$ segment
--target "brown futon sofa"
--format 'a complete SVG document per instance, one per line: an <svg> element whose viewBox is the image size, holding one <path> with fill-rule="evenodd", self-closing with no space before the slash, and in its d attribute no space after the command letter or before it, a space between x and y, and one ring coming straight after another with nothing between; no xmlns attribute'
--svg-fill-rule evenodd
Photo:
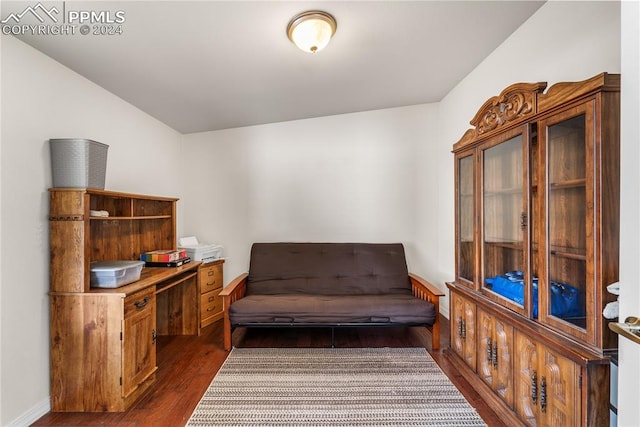
<svg viewBox="0 0 640 427"><path fill-rule="evenodd" d="M249 272L239 276L220 292L224 306L224 348L229 351L232 346L232 330L237 327L257 327L324 326L332 328L333 342L333 328L349 326L426 326L431 332L433 349L439 349L439 298L445 295L440 290L420 277L408 273L403 244L336 243L254 243L251 249Z"/></svg>

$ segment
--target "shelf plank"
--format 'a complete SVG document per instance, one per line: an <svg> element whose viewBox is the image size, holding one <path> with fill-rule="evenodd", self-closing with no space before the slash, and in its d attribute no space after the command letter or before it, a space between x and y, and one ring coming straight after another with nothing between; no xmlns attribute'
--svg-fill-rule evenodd
<svg viewBox="0 0 640 427"><path fill-rule="evenodd" d="M523 248L523 242L521 241L485 241L484 244L492 246L508 248L513 249L522 250Z"/></svg>
<svg viewBox="0 0 640 427"><path fill-rule="evenodd" d="M149 216L108 216L110 217L92 216L89 218L92 220L142 220L163 219L167 219L171 218L171 215L151 215Z"/></svg>
<svg viewBox="0 0 640 427"><path fill-rule="evenodd" d="M586 255L585 250L571 249L561 248L563 249L551 249L550 252L551 255L554 256L570 259L581 261L586 261Z"/></svg>
<svg viewBox="0 0 640 427"><path fill-rule="evenodd" d="M518 187L487 189L484 190L484 195L487 196L511 195L523 194L523 190L522 186L516 186Z"/></svg>
<svg viewBox="0 0 640 427"><path fill-rule="evenodd" d="M586 186L586 178L580 178L578 179L569 180L558 182L553 182L549 184L549 188L552 190L556 189L577 188Z"/></svg>

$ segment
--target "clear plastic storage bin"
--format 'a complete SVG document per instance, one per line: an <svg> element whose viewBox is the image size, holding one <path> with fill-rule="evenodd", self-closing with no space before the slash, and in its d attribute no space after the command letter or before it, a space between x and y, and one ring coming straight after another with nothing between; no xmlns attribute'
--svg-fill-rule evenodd
<svg viewBox="0 0 640 427"><path fill-rule="evenodd" d="M90 270L90 283L92 287L105 288L116 288L139 280L144 263L143 261L96 261L91 263Z"/></svg>

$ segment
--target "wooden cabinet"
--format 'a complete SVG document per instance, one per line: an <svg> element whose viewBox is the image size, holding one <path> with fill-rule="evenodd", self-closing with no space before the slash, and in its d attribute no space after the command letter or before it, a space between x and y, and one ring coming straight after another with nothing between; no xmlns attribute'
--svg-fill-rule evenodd
<svg viewBox="0 0 640 427"><path fill-rule="evenodd" d="M516 335L516 347L518 351L514 365L516 389L516 412L525 423L532 426L550 426L559 427L580 425L581 401L580 391L581 372L580 367L575 363L525 335L519 332Z"/></svg>
<svg viewBox="0 0 640 427"><path fill-rule="evenodd" d="M158 249L176 249L175 226L176 199L88 189L50 189L50 242L51 256L50 279L51 411L124 411L154 383L156 369L156 336L166 334L198 334L198 277L199 262L193 262L177 268L143 268L139 281L112 289L91 288L90 263L96 260L137 260L142 252ZM109 216L94 216L91 211L107 211Z"/></svg>
<svg viewBox="0 0 640 427"><path fill-rule="evenodd" d="M451 346L456 353L472 370L476 370L476 340L475 335L476 327L475 323L476 317L476 307L470 300L463 297L459 294L451 294L450 317L451 321Z"/></svg>
<svg viewBox="0 0 640 427"><path fill-rule="evenodd" d="M223 266L224 260L219 260L209 263L201 264L199 274L199 293L200 303L199 310L200 328L203 328L220 319L223 317L223 305L222 298L218 296L223 286Z"/></svg>
<svg viewBox="0 0 640 427"><path fill-rule="evenodd" d="M123 297L116 295L106 297L93 294L78 294L72 295L50 294L51 323L51 386L51 403L52 411L67 411L72 412L87 411L124 410L125 400L122 390L123 343L121 339L123 312Z"/></svg>
<svg viewBox="0 0 640 427"><path fill-rule="evenodd" d="M124 301L123 347L123 394L125 398L135 391L139 385L145 382L156 371L156 354L155 350L156 334L156 317L155 288L151 287L126 297Z"/></svg>
<svg viewBox="0 0 640 427"><path fill-rule="evenodd" d="M477 313L478 319L478 330L477 337L479 346L478 353L477 372L481 379L495 391L509 407L513 407L513 377L512 373L513 365L514 334L513 327L506 322L493 316L484 310L478 309Z"/></svg>
<svg viewBox="0 0 640 427"><path fill-rule="evenodd" d="M608 321L601 314L605 305L616 298L606 291L606 286L618 280L620 163L618 142L619 96L617 92L603 92L596 96L550 115L539 121L540 147L539 196L542 202L540 220L541 236L539 248L540 268L540 287L551 291L540 294L540 321L598 350L616 350L618 337L607 327ZM571 304L567 314L563 305Z"/></svg>
<svg viewBox="0 0 640 427"><path fill-rule="evenodd" d="M617 341L602 314L603 306L616 298L605 290L608 285L618 280L619 210L619 94L620 76L603 73L585 81L552 85L545 93L546 83L520 83L509 86L499 95L487 100L471 121L473 127L454 145L456 192L456 278L449 284L452 315L460 319L460 300L475 307L477 361L473 372L480 380L472 382L498 398L504 420L532 425L605 425L608 397L599 390L608 379L608 353L616 349ZM454 328L458 321L452 316L453 359L468 367L469 357L461 352Z"/></svg>

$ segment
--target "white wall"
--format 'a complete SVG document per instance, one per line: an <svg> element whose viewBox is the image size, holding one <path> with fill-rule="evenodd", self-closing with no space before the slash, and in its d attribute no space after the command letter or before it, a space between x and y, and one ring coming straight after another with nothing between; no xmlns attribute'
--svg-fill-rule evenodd
<svg viewBox="0 0 640 427"><path fill-rule="evenodd" d="M184 172L186 180L198 185L186 186L183 196L185 209L184 226L185 234L195 234L201 241L222 244L228 259L225 265L225 282L229 281L238 274L247 270L250 244L257 241L317 241L404 242L410 266L421 264L415 260L416 249L422 243L415 240L415 225L424 219L417 217L420 188L430 185L420 180L425 176L418 168L427 167L433 170L435 166L428 158L418 158L415 154L420 147L434 145L434 105L414 106L187 135L184 139Z"/></svg>
<svg viewBox="0 0 640 427"><path fill-rule="evenodd" d="M487 98L499 94L502 89L512 83L546 81L551 85L560 81L573 81L585 79L604 71L614 73L621 73L621 15L619 2L570 2L550 1L542 7L507 40L489 56L453 90L446 97L440 104L440 120L443 125L440 141L456 142L468 127L467 123ZM636 105L627 117L636 127L634 133L622 137L623 166L627 166L622 175L624 204L621 231L623 238L621 253L621 275L634 290L630 292L629 310L640 316L640 301L637 283L638 272L639 236L637 222L640 213L637 200L639 184L637 166L639 158L637 146L638 136L638 109L637 105L638 69L636 52L636 64L623 72L623 93L634 97ZM439 210L440 239L444 254L453 253L453 162L451 162L450 145L443 144L438 155L440 168L438 176L444 178L437 187L443 191L439 194L438 205L446 207ZM637 426L640 415L637 400L639 350L636 346L629 350L631 363L620 364L619 426ZM453 257L443 256L440 271L453 271ZM634 18L628 18L636 32L635 47L637 51L637 9ZM628 92L624 85L635 81L635 93ZM630 347L629 343L621 342L621 350ZM632 2L623 2L626 8L633 9Z"/></svg>
<svg viewBox="0 0 640 427"><path fill-rule="evenodd" d="M3 383L2 366L3 355L2 337L1 333L3 325L1 313L0 314L0 422L1 424L3 419L2 414L2 406L1 402L3 401L2 394L3 396L1 383ZM0 310L2 307L2 290L3 288L1 271L3 271L2 252L2 246L0 243ZM2 151L1 146L2 140L1 136L2 128L2 120L0 120L0 188L1 190L3 181L1 172L2 168ZM2 232L3 225L0 219L0 242L5 241ZM0 74L2 67L2 57L0 54ZM0 95L2 92L2 80L0 77ZM0 119L2 116L2 104L0 101ZM0 196L0 214L2 211L2 199ZM0 53L2 50L2 38L0 38Z"/></svg>
<svg viewBox="0 0 640 427"><path fill-rule="evenodd" d="M107 189L178 197L182 191L179 177L180 135L108 92L12 37L2 35L2 81L1 186L2 204L1 219L2 239L1 360L2 426L12 421L20 426L20 417L28 418L49 409L49 315L47 291L49 286L48 188L52 186L48 138L73 137L94 139L109 145L106 185Z"/></svg>
<svg viewBox="0 0 640 427"><path fill-rule="evenodd" d="M604 71L618 74L621 70L620 33L620 4L616 2L551 2L545 5L471 73L437 105L421 106L192 135L185 137L186 169L192 181L218 182L220 187L202 194L198 185L184 194L187 209L185 230L224 245L230 258L225 272L227 281L247 268L248 247L253 240L376 240L395 239L407 242L410 268L441 287L454 275L454 201L452 144L462 136L470 120L484 101L512 83L546 81L551 85L558 82L583 80ZM386 204L388 179L404 190L396 195L396 201L410 208L404 212ZM394 125L398 113L411 114L404 129ZM380 161L386 171L378 181L374 173ZM407 188L402 185L412 175L416 182ZM636 407L635 403L621 401L621 407ZM348 164L355 159L359 161L355 171ZM442 312L448 314L448 303L445 299ZM367 155L361 157L362 147L368 147ZM415 132L405 133L410 126L415 126ZM387 227L381 231L376 225L382 223Z"/></svg>
<svg viewBox="0 0 640 427"><path fill-rule="evenodd" d="M183 198L187 207L185 232L224 246L229 257L226 267L226 282L247 269L248 249L251 242L262 240L374 240L397 239L406 242L412 269L444 289L444 281L454 279L453 166L451 147L469 126L468 122L487 98L497 94L509 84L522 81L548 81L550 85L556 82L582 80L603 71L620 72L620 4L616 2L552 2L545 5L469 75L437 105L428 106L422 117L414 116L423 106L322 118L185 136L185 171L190 182L218 182L215 191L203 193L198 185L186 190ZM394 195L399 203L404 199L408 210L400 211L387 201L388 183L407 178L410 169L415 182ZM409 127L395 126L396 115L409 113L415 117L406 119ZM382 158L388 168L376 180L375 169ZM389 146L397 150L414 150L413 155L398 151L388 157ZM448 314L448 301L443 300L442 313ZM404 168L404 178L394 174ZM412 125L417 128L413 134L407 134Z"/></svg>
<svg viewBox="0 0 640 427"><path fill-rule="evenodd" d="M575 81L585 79L603 71L620 72L620 23L619 2L562 2L550 1L542 7L442 100L439 111L442 125L441 140L453 143L459 140L470 126L469 122L479 108L489 97L497 95L508 85L518 82L549 82L548 87L559 81ZM453 180L453 162L445 163L444 158L451 158L451 145L443 144L440 148L442 171L439 175L447 179L442 192L442 203L452 209L439 211L447 218L448 230L453 230ZM441 236L453 248L454 241L447 235ZM453 270L452 264L444 270Z"/></svg>
<svg viewBox="0 0 640 427"><path fill-rule="evenodd" d="M487 99L498 94L508 85L519 82L549 82L548 87L559 81L580 81L604 71L614 73L620 73L620 7L618 2L568 2L550 1L544 5L442 100L439 106L440 121L442 125L439 141L443 142L438 148L439 170L437 175L440 179L437 187L439 191L437 202L440 228L431 231L437 233L440 250L430 255L439 258L438 270L443 275L454 271L454 210L453 163L450 151L452 144L458 141L470 126L469 122Z"/></svg>
<svg viewBox="0 0 640 427"><path fill-rule="evenodd" d="M226 282L247 268L249 244L257 240L403 241L407 247L410 268L440 286L453 278L453 159L450 146L461 137L480 104L510 84L519 81L548 81L579 80L603 71L620 72L620 5L616 2L548 2L451 92L441 103L181 136L107 92L11 37L3 37L2 53L1 221L2 243L1 353L1 425L24 418L48 405L48 256L47 191L51 183L47 138L73 136L97 139L110 145L106 188L125 191L179 196L184 235L196 234L203 241L222 243L229 259L225 266ZM637 369L628 381L621 364L621 389L630 392L621 405L630 420L640 419L630 381L638 381ZM623 171L623 199L636 208L633 218L638 219L638 171L632 177ZM638 231L625 222L622 229L636 233L628 241L638 266ZM640 305L633 302L625 309L640 315ZM632 169L639 157L637 150L626 165ZM637 278L637 271L627 265L627 277ZM633 144L637 144L638 132L632 129ZM637 126L637 105L631 116ZM184 189L179 185L180 173L184 174Z"/></svg>
<svg viewBox="0 0 640 427"><path fill-rule="evenodd" d="M506 86L518 82L532 82L547 81L550 87L555 82L583 80L604 71L615 73L620 73L620 5L616 2L573 2L551 1L543 6L472 72L463 79L439 104L439 144L435 151L438 163L435 203L437 207L437 228L424 230L421 240L425 241L431 236L437 236L437 250L426 254L427 258L437 260L436 270L430 272L432 277L450 280L454 270L454 193L453 164L451 152L452 144L458 141L470 126L469 122L487 99L500 93Z"/></svg>
<svg viewBox="0 0 640 427"><path fill-rule="evenodd" d="M621 166L622 181L621 186L621 244L620 277L621 288L620 301L620 319L624 320L629 316L640 316L640 287L637 282L640 275L640 226L638 222L640 215L640 175L638 167L640 163L640 123L638 119L640 115L640 2L622 2L622 28L621 37L622 41L621 150L622 157ZM620 426L636 426L640 417L640 405L638 405L638 384L640 384L640 345L620 337L619 348L619 361L620 365L618 394L619 398L619 410L618 421Z"/></svg>

